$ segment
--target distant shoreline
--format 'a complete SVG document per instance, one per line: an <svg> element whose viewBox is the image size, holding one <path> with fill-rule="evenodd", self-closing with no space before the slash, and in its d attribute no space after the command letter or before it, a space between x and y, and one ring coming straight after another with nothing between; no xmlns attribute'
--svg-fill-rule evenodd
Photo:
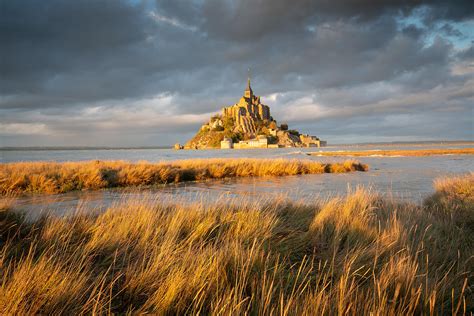
<svg viewBox="0 0 474 316"><path fill-rule="evenodd" d="M61 146L56 147L52 146L46 146L44 147L0 147L0 151L40 151L63 150L137 150L160 149L171 149L173 146L153 146L131 147L95 147L77 146L59 147Z"/></svg>
<svg viewBox="0 0 474 316"><path fill-rule="evenodd" d="M115 147L113 146L109 147L93 146L26 146L22 147L8 146L0 147L0 151L41 151L64 150L137 150L160 149L173 149L173 144L168 146L143 146L135 147L119 146ZM437 145L474 145L474 140L470 141L465 140L445 141L425 141L403 142L384 142L341 144L332 144L327 146L326 148L337 147L356 147L361 146L365 147L378 146L394 146L407 145L414 146Z"/></svg>
<svg viewBox="0 0 474 316"><path fill-rule="evenodd" d="M426 141L404 142L382 142L366 143L344 144L331 144L326 147L354 147L361 146L365 147L376 146L404 146L408 145L413 146L439 145L474 145L474 141L460 140L458 141Z"/></svg>

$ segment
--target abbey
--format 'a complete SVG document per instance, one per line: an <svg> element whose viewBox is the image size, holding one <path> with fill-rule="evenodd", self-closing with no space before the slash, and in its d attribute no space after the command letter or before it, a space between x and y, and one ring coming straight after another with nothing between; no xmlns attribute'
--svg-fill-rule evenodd
<svg viewBox="0 0 474 316"><path fill-rule="evenodd" d="M247 85L244 94L240 99L239 102L232 106L223 108L222 112L224 117L229 117L233 118L234 122L242 132L254 135L258 132L255 122L258 120L263 121L274 121L270 114L270 110L269 106L262 104L259 96L254 96L250 83L250 78L248 78Z"/></svg>
<svg viewBox="0 0 474 316"><path fill-rule="evenodd" d="M295 130L289 130L287 124L281 124L278 126L277 122L271 115L269 106L262 103L260 97L255 95L252 90L249 76L244 94L236 104L222 108L222 114L213 115L208 122L204 124L193 138L187 142L184 148L189 149L222 148L222 149L239 148L267 148L290 147L317 147L324 146L327 144L316 136L312 136L305 134L301 134ZM176 144L175 149L181 149L183 146Z"/></svg>

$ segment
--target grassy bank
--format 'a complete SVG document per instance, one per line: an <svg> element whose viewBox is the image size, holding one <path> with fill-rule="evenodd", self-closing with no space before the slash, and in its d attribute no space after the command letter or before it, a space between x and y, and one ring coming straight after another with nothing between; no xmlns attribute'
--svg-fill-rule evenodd
<svg viewBox="0 0 474 316"><path fill-rule="evenodd" d="M473 203L474 173L468 176L437 182L437 192L422 205L399 204L382 199L372 192L358 190L344 198L336 198L313 205L275 201L265 206L249 203L173 205L131 203L116 205L101 215L78 214L65 218L46 217L33 224L26 223L5 204L0 215L0 314L156 313L161 314L271 314L292 315L351 314L355 315L464 314L474 309L472 276L474 241Z"/></svg>
<svg viewBox="0 0 474 316"><path fill-rule="evenodd" d="M338 151L330 152L332 151L322 152L314 152L308 153L308 155L319 156L337 156L360 157L364 157L377 155L378 156L406 156L413 157L424 156L447 155L474 155L474 148L465 148L461 149L435 149L395 150L380 150L346 151Z"/></svg>
<svg viewBox="0 0 474 316"><path fill-rule="evenodd" d="M53 162L25 162L0 164L0 194L33 193L62 193L70 191L88 189L92 190L105 188L163 184L177 182L236 177L267 176L277 176L324 173L335 173L368 170L368 166L352 160L339 163L329 163L325 164L307 160L271 159L200 159L196 160L186 160L170 162L154 163L143 162L133 163L122 161L98 161L57 163Z"/></svg>

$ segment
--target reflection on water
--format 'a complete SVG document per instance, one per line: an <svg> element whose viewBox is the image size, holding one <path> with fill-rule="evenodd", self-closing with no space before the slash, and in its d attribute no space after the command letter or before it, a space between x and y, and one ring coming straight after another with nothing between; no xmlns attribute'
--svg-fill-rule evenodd
<svg viewBox="0 0 474 316"><path fill-rule="evenodd" d="M175 184L144 189L119 189L90 192L73 192L60 195L46 196L32 196L19 199L16 204L21 209L38 211L43 210L53 210L57 213L65 213L82 206L100 211L113 203L127 199L153 201L192 201L209 199L213 201L224 195L226 198L269 199L282 195L291 200L303 200L307 202L321 198L325 199L330 196L347 194L348 190L361 186L368 188L372 187L382 194L401 199L419 202L433 191L432 181L436 178L442 176L465 173L474 171L474 158L468 155L450 156L416 157L366 157L359 160L370 165L370 171L339 174L324 174L278 177L248 178L237 178ZM304 155L300 158L322 161L344 160L344 158L326 157L312 157Z"/></svg>

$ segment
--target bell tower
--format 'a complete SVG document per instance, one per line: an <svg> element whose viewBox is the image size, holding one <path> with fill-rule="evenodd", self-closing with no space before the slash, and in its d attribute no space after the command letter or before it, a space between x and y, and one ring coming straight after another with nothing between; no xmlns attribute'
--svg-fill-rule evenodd
<svg viewBox="0 0 474 316"><path fill-rule="evenodd" d="M244 93L244 97L250 100L250 102L253 98L253 92L251 88L250 81L250 67L248 70L248 78L247 85L246 89Z"/></svg>

